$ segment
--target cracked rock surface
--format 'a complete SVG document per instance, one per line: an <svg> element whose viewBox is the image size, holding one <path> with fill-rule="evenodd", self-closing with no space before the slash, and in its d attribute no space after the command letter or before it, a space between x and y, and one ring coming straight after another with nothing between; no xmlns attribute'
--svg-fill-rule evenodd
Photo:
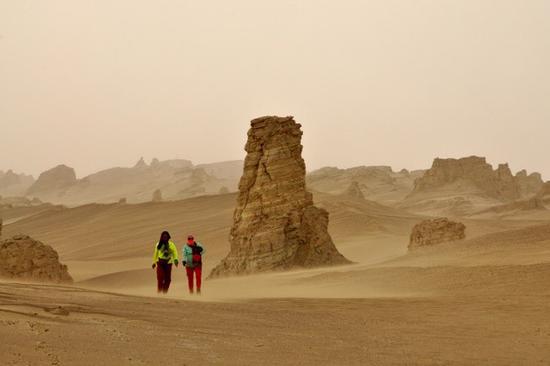
<svg viewBox="0 0 550 366"><path fill-rule="evenodd" d="M275 270L345 264L350 262L337 251L327 230L329 217L326 211L314 206L311 193L306 190L305 179L305 163L301 155L302 151L301 139L302 135L301 125L295 122L293 117L275 117L269 116L252 120L245 149L247 153L244 165L244 171L239 186L239 194L230 235L231 253L211 272L211 277L261 272Z"/></svg>

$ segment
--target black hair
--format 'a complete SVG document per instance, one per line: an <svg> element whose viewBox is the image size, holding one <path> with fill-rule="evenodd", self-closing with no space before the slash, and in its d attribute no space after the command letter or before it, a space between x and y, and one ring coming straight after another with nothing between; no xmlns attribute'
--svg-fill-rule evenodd
<svg viewBox="0 0 550 366"><path fill-rule="evenodd" d="M163 231L161 234L159 241L157 245L157 249L162 250L164 250L163 251L168 249L168 244L171 237L168 231ZM163 240L163 239L165 235L166 235L168 239L167 240Z"/></svg>

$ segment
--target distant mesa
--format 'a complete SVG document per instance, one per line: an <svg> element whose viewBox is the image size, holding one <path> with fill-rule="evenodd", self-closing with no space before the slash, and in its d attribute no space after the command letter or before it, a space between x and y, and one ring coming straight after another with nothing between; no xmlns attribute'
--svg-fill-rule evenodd
<svg viewBox="0 0 550 366"><path fill-rule="evenodd" d="M420 178L416 180L414 189L412 195L428 192L432 192L451 184L461 181L470 184L480 192L492 198L501 199L513 200L520 197L519 188L514 183L514 179L507 165L500 165L496 171L487 163L485 158L472 156L467 158L457 159L435 159L431 168Z"/></svg>
<svg viewBox="0 0 550 366"><path fill-rule="evenodd" d="M503 201L513 201L536 193L543 183L539 173L528 175L524 170L513 177L508 164L500 164L496 170L482 157L473 156L459 159L435 159L431 168L421 178L417 179L411 196L437 191L447 186L455 185L467 190L471 193L481 194L487 197Z"/></svg>
<svg viewBox="0 0 550 366"><path fill-rule="evenodd" d="M68 272L67 266L60 263L58 254L53 248L29 237L25 235L19 235L0 242L0 277L12 279L21 279L34 281L60 283L72 283L73 281Z"/></svg>
<svg viewBox="0 0 550 366"><path fill-rule="evenodd" d="M453 222L446 218L438 218L436 219L424 221L414 226L410 237L409 250L413 250L422 247L432 246L443 243L462 240L466 238L465 232L466 228L464 224L457 222Z"/></svg>
<svg viewBox="0 0 550 366"><path fill-rule="evenodd" d="M225 186L224 186L220 188L219 193L221 195L230 193L229 189Z"/></svg>
<svg viewBox="0 0 550 366"><path fill-rule="evenodd" d="M305 185L305 163L301 155L302 151L301 139L302 135L301 125L295 122L293 117L280 117L268 116L252 120L245 149L247 153L244 165L244 170L239 186L239 194L230 235L230 254L211 272L211 277L246 274L269 271L330 265L346 264L350 262L338 252L328 232L328 212L313 205L312 194L307 191Z"/></svg>
<svg viewBox="0 0 550 366"><path fill-rule="evenodd" d="M127 204L127 198L123 197L124 198L120 198L118 202L118 204Z"/></svg>

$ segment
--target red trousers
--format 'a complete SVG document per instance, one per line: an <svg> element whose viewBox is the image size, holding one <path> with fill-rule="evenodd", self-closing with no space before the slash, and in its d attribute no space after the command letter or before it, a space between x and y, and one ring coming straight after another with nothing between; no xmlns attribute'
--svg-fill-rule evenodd
<svg viewBox="0 0 550 366"><path fill-rule="evenodd" d="M193 276L195 273L196 281L196 287L199 292L201 290L202 274L202 268L199 266L191 268L192 267L186 267L186 271L188 280L188 287L190 292L193 292L194 286L194 281Z"/></svg>
<svg viewBox="0 0 550 366"><path fill-rule="evenodd" d="M167 293L169 289L171 282L171 278L172 264L170 264L164 260L159 260L156 267L157 273L157 292Z"/></svg>

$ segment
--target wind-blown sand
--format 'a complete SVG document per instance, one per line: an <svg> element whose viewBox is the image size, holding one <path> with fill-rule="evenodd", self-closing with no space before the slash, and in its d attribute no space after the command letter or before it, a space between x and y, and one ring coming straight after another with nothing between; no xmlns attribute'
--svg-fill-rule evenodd
<svg viewBox="0 0 550 366"><path fill-rule="evenodd" d="M156 296L154 271L150 267L152 247L161 229L170 228L178 245L190 229L206 245L205 273L228 251L227 237L235 196L231 194L164 203L133 205L90 205L14 217L4 230L8 235L24 231L56 248L77 282L73 287L0 282L0 336L10 341L0 343L3 365L147 365L161 363L168 365L253 365L257 364L342 365L542 365L550 363L550 285L550 217L539 214L511 219L465 219L468 240L458 243L448 243L407 253L409 230L421 217L368 201L360 202L323 194L316 195L317 203L331 211L331 232L340 251L354 261L354 265L206 281L202 297L186 295L184 270L176 268L170 294L165 298Z"/></svg>

